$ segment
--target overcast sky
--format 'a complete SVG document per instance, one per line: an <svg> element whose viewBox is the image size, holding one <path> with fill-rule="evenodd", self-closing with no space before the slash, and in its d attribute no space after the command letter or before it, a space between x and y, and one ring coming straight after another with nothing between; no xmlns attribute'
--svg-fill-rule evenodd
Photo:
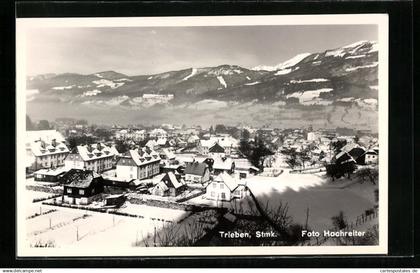
<svg viewBox="0 0 420 273"><path fill-rule="evenodd" d="M249 68L259 65L274 65L289 59L297 54L306 52L313 53L335 48L361 40L377 40L377 27L373 25L346 26L334 25L327 26L262 26L202 27L141 27L119 28L55 28L31 30L27 35L27 75L33 75L47 73L63 73L68 72L86 74L109 70L125 73L130 76L151 74L194 67L216 66L223 64L234 64Z"/></svg>

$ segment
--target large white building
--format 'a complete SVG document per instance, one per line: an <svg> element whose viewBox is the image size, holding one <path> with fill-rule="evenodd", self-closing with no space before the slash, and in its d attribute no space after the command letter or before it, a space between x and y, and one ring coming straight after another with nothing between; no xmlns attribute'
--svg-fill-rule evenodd
<svg viewBox="0 0 420 273"><path fill-rule="evenodd" d="M83 145L78 146L70 153L69 153L65 159L65 167L68 169L78 169L91 170L98 173L111 169L113 166L113 162L115 158L118 154L118 152L114 146L108 146L101 143L93 144Z"/></svg>
<svg viewBox="0 0 420 273"><path fill-rule="evenodd" d="M116 173L117 177L123 179L127 180L138 179L140 180L150 178L160 173L160 163L161 159L158 153L148 147L144 147L137 149L131 150L127 152L122 156L118 160L116 168Z"/></svg>
<svg viewBox="0 0 420 273"><path fill-rule="evenodd" d="M35 171L40 169L44 169L55 168L64 165L64 160L69 151L65 143L65 140L61 133L55 130L41 130L37 131L26 131L26 167L28 170Z"/></svg>

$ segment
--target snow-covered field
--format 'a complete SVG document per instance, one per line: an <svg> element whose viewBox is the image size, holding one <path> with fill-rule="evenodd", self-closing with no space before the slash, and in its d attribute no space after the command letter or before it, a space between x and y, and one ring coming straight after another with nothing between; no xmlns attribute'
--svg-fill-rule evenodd
<svg viewBox="0 0 420 273"><path fill-rule="evenodd" d="M321 230L331 226L331 217L338 215L341 210L349 221L354 221L356 217L374 205L374 196L373 192L376 187L368 183L364 184L357 183L342 189L335 185L330 184L324 173L314 174L292 174L286 169L279 177L254 176L246 179L247 185L255 196L262 207L268 206L274 210L278 208L279 204L288 205L288 215L292 217L295 223L305 224L307 207L309 210L309 226L314 229ZM252 211L258 214L253 201L249 195L241 200L236 199L230 202L218 202L205 199L203 195L189 200L188 203L231 208L240 213L248 214Z"/></svg>
<svg viewBox="0 0 420 273"><path fill-rule="evenodd" d="M131 204L130 202L126 202L122 208L118 209L118 212L122 212L127 213L134 215L138 215L142 216L146 219L153 219L151 218L166 220L164 221L176 222L190 215L191 213L183 210L163 208L144 205Z"/></svg>
<svg viewBox="0 0 420 273"><path fill-rule="evenodd" d="M185 220L182 225L188 222L188 218L192 213L187 211L132 204L127 202L117 211L143 217L132 217L91 211L78 209L44 205L40 202L32 203L33 198L46 197L50 197L52 194L33 191L26 191L25 197L26 217L32 216L33 218L25 219L26 239L28 246L49 244L59 248L72 247L93 248L102 247L131 247L136 241L138 242L148 238L153 238L155 233L163 232L163 228L181 221ZM42 213L37 216L34 215Z"/></svg>

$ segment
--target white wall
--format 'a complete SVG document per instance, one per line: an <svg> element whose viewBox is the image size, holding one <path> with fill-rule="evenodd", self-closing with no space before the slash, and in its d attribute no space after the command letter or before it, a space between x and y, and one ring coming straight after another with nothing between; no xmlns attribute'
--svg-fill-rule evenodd
<svg viewBox="0 0 420 273"><path fill-rule="evenodd" d="M136 179L137 177L137 167L135 166L127 166L117 165L116 170L117 177L122 178L127 180Z"/></svg>

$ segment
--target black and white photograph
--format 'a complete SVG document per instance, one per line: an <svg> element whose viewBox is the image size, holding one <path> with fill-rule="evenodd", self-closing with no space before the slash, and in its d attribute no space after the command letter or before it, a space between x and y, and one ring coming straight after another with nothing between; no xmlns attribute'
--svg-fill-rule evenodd
<svg viewBox="0 0 420 273"><path fill-rule="evenodd" d="M33 18L16 20L17 86L17 213L18 256L120 256L357 254L387 254L388 198L387 164L388 156L388 17L380 14L331 15L92 18Z"/></svg>

